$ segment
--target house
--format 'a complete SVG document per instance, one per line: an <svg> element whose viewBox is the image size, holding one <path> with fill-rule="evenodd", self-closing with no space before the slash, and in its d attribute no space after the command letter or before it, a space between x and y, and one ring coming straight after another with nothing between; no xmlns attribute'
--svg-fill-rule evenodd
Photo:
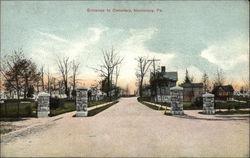
<svg viewBox="0 0 250 158"><path fill-rule="evenodd" d="M203 91L203 83L184 83L179 86L182 87L183 87L183 101L185 102L189 102L193 101L198 97L202 97Z"/></svg>
<svg viewBox="0 0 250 158"><path fill-rule="evenodd" d="M223 86L222 85L218 86L215 86L212 91L212 92L215 96L215 99L218 100L232 100L233 98L234 90L232 86L233 85L227 85Z"/></svg>
<svg viewBox="0 0 250 158"><path fill-rule="evenodd" d="M156 74L152 73L150 75L151 96L151 99L155 101L156 102L170 102L170 88L176 86L176 81L177 83L178 77L177 72L166 72L165 70L165 66L162 66L160 72L156 72Z"/></svg>

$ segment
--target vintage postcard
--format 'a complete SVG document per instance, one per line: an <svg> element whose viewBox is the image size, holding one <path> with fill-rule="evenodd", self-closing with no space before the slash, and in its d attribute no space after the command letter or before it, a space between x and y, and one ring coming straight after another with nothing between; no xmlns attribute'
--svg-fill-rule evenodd
<svg viewBox="0 0 250 158"><path fill-rule="evenodd" d="M101 1L77 0L49 1L37 0L1 0L0 4L1 8L0 83L0 111L1 157L249 157L249 125L250 103L249 74L249 0L226 0L218 1L208 0L200 1L192 0L184 1L140 0L136 1L114 0Z"/></svg>

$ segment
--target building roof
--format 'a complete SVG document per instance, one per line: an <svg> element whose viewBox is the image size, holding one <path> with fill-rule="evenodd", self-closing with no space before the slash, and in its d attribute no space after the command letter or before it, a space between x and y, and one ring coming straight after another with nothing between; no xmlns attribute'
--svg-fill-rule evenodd
<svg viewBox="0 0 250 158"><path fill-rule="evenodd" d="M219 90L219 88L221 88L226 91L231 92L235 91L234 90L232 86L233 85L226 85L224 86L215 86L213 90L212 89L212 93L213 93Z"/></svg>
<svg viewBox="0 0 250 158"><path fill-rule="evenodd" d="M162 76L171 80L176 81L178 80L178 77L177 72L160 72L164 75Z"/></svg>
<svg viewBox="0 0 250 158"><path fill-rule="evenodd" d="M203 83L184 83L180 85L181 87L186 88L203 88Z"/></svg>

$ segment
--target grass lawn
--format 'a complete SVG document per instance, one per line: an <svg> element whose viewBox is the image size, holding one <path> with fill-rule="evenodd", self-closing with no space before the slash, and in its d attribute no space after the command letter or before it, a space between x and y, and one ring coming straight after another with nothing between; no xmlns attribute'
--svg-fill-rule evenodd
<svg viewBox="0 0 250 158"><path fill-rule="evenodd" d="M50 116L54 116L68 112L74 111L76 110L75 101L66 101L62 103L62 105L55 109L51 109L50 112ZM102 104L109 102L110 101L105 100L101 100L99 101L91 101L88 103L88 107L90 107Z"/></svg>
<svg viewBox="0 0 250 158"><path fill-rule="evenodd" d="M88 105L88 107L90 107L102 104L109 102L110 102L110 101L103 99L105 100L94 101L90 101Z"/></svg>
<svg viewBox="0 0 250 158"><path fill-rule="evenodd" d="M183 105L183 109L186 110L202 110L202 107L198 107L191 104L193 103L189 102L184 102Z"/></svg>
<svg viewBox="0 0 250 158"><path fill-rule="evenodd" d="M93 109L93 110L88 111L88 117L94 116L95 115L105 110L110 107L119 102L120 101L115 101L111 103L101 107Z"/></svg>
<svg viewBox="0 0 250 158"><path fill-rule="evenodd" d="M54 109L50 109L50 113L49 116L54 116L68 112L74 111L75 109L75 102L73 101L66 101L62 103L64 104L63 105L58 107L59 108Z"/></svg>
<svg viewBox="0 0 250 158"><path fill-rule="evenodd" d="M158 106L152 105L155 103L150 104L145 102L142 100L138 99L138 100L141 104L145 105L150 108L154 110L166 110L162 107L159 108ZM163 105L161 106L165 106L167 105Z"/></svg>
<svg viewBox="0 0 250 158"><path fill-rule="evenodd" d="M226 115L240 114L250 114L250 110L248 109L246 110L237 110L231 111L233 110L229 111L216 111L215 114Z"/></svg>

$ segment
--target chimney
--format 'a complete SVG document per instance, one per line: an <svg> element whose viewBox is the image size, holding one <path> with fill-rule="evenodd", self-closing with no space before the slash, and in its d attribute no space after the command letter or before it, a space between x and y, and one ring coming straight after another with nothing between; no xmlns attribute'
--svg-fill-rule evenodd
<svg viewBox="0 0 250 158"><path fill-rule="evenodd" d="M165 72L165 66L161 66L161 71L164 72Z"/></svg>

